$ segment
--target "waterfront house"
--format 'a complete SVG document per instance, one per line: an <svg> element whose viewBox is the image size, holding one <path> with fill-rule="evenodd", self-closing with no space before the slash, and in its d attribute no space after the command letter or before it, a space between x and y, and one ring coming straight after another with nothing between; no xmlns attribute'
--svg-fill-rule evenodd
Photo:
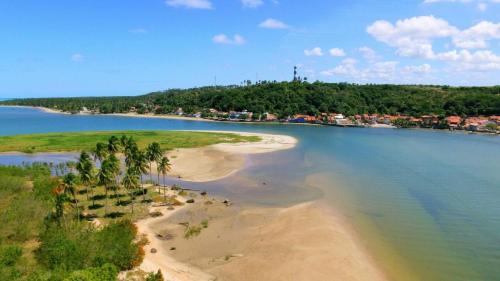
<svg viewBox="0 0 500 281"><path fill-rule="evenodd" d="M439 124L439 119L437 115L423 115L422 117L421 115L422 121L422 126L427 127L433 127Z"/></svg>
<svg viewBox="0 0 500 281"><path fill-rule="evenodd" d="M418 118L412 117L408 120L412 123L416 125L421 125L422 123L422 118Z"/></svg>
<svg viewBox="0 0 500 281"><path fill-rule="evenodd" d="M500 125L500 116L491 116L490 115L489 120L497 124L498 125Z"/></svg>
<svg viewBox="0 0 500 281"><path fill-rule="evenodd" d="M447 118L446 116L446 121L450 129L456 129L460 127L462 119L460 116L448 116Z"/></svg>
<svg viewBox="0 0 500 281"><path fill-rule="evenodd" d="M278 119L276 115L269 113L266 112L264 115L265 117L265 121L270 122L276 121Z"/></svg>
<svg viewBox="0 0 500 281"><path fill-rule="evenodd" d="M175 112L175 114L180 116L185 114L184 113L184 112L182 108L180 106Z"/></svg>

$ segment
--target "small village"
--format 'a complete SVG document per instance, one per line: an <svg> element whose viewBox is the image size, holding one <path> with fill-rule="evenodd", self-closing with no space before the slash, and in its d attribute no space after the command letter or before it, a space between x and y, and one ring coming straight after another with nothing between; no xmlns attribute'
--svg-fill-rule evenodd
<svg viewBox="0 0 500 281"><path fill-rule="evenodd" d="M200 112L193 114L188 114L183 112L182 108L178 108L173 114L180 116L205 119L217 121L236 122L277 122L284 123L313 124L344 127L407 128L425 128L436 129L463 130L473 132L493 133L500 134L500 116L484 116L472 117L450 116L445 117L436 115L425 115L418 117L403 115L361 114L363 115L346 116L340 113L321 113L316 116L301 114L280 118L275 114L270 113L258 114L244 110L240 112L235 111L225 112L218 111L215 109L210 109L204 112Z"/></svg>

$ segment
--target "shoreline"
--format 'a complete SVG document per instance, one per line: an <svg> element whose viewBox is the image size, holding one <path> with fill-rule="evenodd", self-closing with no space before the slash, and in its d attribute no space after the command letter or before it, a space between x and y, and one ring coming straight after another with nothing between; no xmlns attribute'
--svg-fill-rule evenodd
<svg viewBox="0 0 500 281"><path fill-rule="evenodd" d="M170 177L180 178L184 181L191 182L207 182L219 180L227 177L241 170L246 165L248 156L253 154L270 153L294 148L299 141L295 138L290 136L284 135L244 132L232 131L208 131L202 130L192 131L188 132L230 133L237 134L244 136L257 136L262 139L257 142L223 143L216 144L198 148L176 149L166 153L170 160L172 165L172 169L169 173Z"/></svg>
<svg viewBox="0 0 500 281"><path fill-rule="evenodd" d="M387 280L345 219L332 209L317 201L303 203L288 207L236 206L229 207L215 200L208 205L196 197L197 204L186 204L171 212L165 207L150 207L150 211L161 210L164 215L158 218L146 218L136 222L140 234L148 237L150 244L145 247L145 258L139 269L151 272L160 269L166 278L179 281L200 280L215 280L214 276L223 280L264 280L272 276L272 280L328 280L332 275L341 280L353 281L364 280ZM175 155L173 166L181 170L183 180L205 182L224 178L238 171L244 166L246 154L266 153L294 148L297 144L298 140L290 136L227 131L205 131L233 133L245 135L260 136L262 140L255 143L223 143L200 148L194 148L172 151ZM176 220L197 220L196 214L199 210L203 215L210 211L210 226L197 237L187 240L182 237L183 229ZM166 227L177 231L175 243L179 243L173 254L170 246L165 246L165 241L158 239L157 233ZM220 169L220 164L233 163L225 169ZM197 255L194 257L182 257L183 253ZM182 202L186 202L186 197L178 197ZM287 259L288 263L282 264L283 258ZM192 175L186 174L190 170Z"/></svg>
<svg viewBox="0 0 500 281"><path fill-rule="evenodd" d="M81 113L74 114L44 107L11 105L0 105L0 107L11 107L30 108L37 109L44 112L52 114L74 115L89 116L93 115L98 116L112 116L136 118L152 118L163 119L178 120L191 121L233 123L250 125L255 124L266 125L264 124L275 125L295 125L318 126L349 128L359 128L382 129L401 129L414 130L451 132L460 132L471 135L478 134L483 135L500 136L500 133L478 131L456 130L451 131L446 129L438 129L418 127L412 128L399 128L393 125L381 124L376 124L359 127L355 126L333 126L329 124L305 123L275 122L277 121L270 122L238 121L221 121L209 119L193 117L187 117L170 114L156 114L118 113L105 114Z"/></svg>
<svg viewBox="0 0 500 281"><path fill-rule="evenodd" d="M186 204L171 212L162 207L152 207L152 211L159 210L167 214L158 218L148 218L138 222L140 232L150 238L150 245L147 246L145 259L140 268L149 271L156 271L160 268L167 280L182 281L209 280L329 280L333 277L338 280L354 281L369 280L378 281L387 280L386 276L346 218L320 200L311 201L284 207L277 207L245 205L226 206L216 199L195 195L196 204ZM220 154L224 157L238 157L250 153L265 153L278 150L269 139L257 145L248 144L218 144L208 148L212 153L206 153L203 148L185 149L195 154L173 152L178 154L173 160L182 161L172 165L174 167L183 161L190 170L198 170L197 166L210 167L215 163L226 162L232 160L221 161ZM197 236L186 240L183 236L186 229L182 224L199 225L205 218L210 225ZM195 180L201 183L213 180L202 176ZM280 149L290 149L295 143L285 145ZM203 157L193 151L204 151ZM165 240L157 237L171 237ZM150 253L152 247L157 253ZM186 197L182 197L181 201L185 202ZM228 177L234 171L223 176ZM183 177L184 181L190 177Z"/></svg>
<svg viewBox="0 0 500 281"><path fill-rule="evenodd" d="M231 131L190 130L184 132L196 132L219 133L236 134L242 136L256 136L262 139L256 142L222 143L200 147L175 149L164 152L170 159L172 166L172 171L169 172L169 178L179 178L184 181L193 182L204 182L220 180L229 176L241 170L245 165L248 156L253 154L268 153L295 148L298 142L296 138L284 135L258 133ZM78 155L79 151L27 153L18 151L8 151L4 152L0 152L0 155L13 156L28 156L35 157L39 156L64 155ZM152 164L155 171L156 165Z"/></svg>
<svg viewBox="0 0 500 281"><path fill-rule="evenodd" d="M306 281L313 280L378 281L389 280L365 247L346 219L337 212L320 201L306 202L287 207L235 206L225 206L213 199L196 199L196 203L182 206L158 218L148 218L137 223L139 231L148 237L150 244L145 248L146 256L140 269L147 271L157 271L159 268L168 280L179 281L218 280L289 280ZM197 225L206 218L209 225L196 236L188 239L183 236L185 229L181 224ZM165 207L156 208L152 207L152 211L160 211ZM206 201L215 202L207 205ZM151 253L153 247L157 252Z"/></svg>

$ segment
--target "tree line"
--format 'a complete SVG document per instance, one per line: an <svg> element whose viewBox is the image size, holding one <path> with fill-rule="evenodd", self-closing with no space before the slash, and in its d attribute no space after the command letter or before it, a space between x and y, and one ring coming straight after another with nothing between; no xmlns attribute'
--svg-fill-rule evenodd
<svg viewBox="0 0 500 281"><path fill-rule="evenodd" d="M500 86L484 87L458 87L427 85L395 85L332 83L316 82L312 83L296 81L292 82L260 81L258 83L241 86L219 86L182 89L171 89L134 97L103 97L20 99L1 102L5 104L39 106L54 108L70 112L80 111L83 107L103 113L119 113L128 112L134 107L138 113L171 113L180 107L187 113L202 112L211 108L221 111L238 111L247 110L258 114L268 112L283 117L299 114L317 115L321 112L333 112L342 113L349 116L362 113L379 114L403 114L413 116L419 116L428 114L472 116L500 114Z"/></svg>

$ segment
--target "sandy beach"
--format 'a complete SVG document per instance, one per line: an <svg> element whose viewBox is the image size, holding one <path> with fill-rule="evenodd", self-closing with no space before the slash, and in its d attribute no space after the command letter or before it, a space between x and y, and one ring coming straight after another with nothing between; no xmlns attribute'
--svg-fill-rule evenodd
<svg viewBox="0 0 500 281"><path fill-rule="evenodd" d="M165 215L159 218L143 220L138 223L140 232L146 234L151 242L146 251L146 256L141 269L151 271L161 269L167 279L184 281L191 280L337 280L355 281L360 280L386 280L384 273L379 269L350 226L346 219L320 201L308 202L288 207L276 208L258 206L236 205L227 206L219 199L192 193L195 204L187 204L173 211L159 208ZM203 148L176 150L169 153L175 170L171 173L181 175L182 179L201 182L213 180L232 174L244 165L246 155L254 153L265 153L294 147L297 141L292 137L260 134L262 141L257 143L219 144ZM204 221L208 222L208 228L202 228L200 234L188 239L184 237L187 226L199 226ZM149 252L152 247L158 251L154 254Z"/></svg>
<svg viewBox="0 0 500 281"><path fill-rule="evenodd" d="M386 280L385 276L378 268L343 218L319 202L311 202L285 208L273 208L249 206L226 206L216 199L198 196L194 198L197 203L180 207L173 211L163 211L166 215L159 218L142 220L138 224L139 230L148 236L150 243L147 247L145 260L141 268L146 271L162 270L167 280L249 280L342 280L346 281L369 280ZM208 222L208 226L202 229L200 234L189 238L185 238L186 225L200 225L204 220ZM150 253L151 248L155 248L157 253Z"/></svg>
<svg viewBox="0 0 500 281"><path fill-rule="evenodd" d="M267 153L294 148L293 147L297 144L298 140L290 136L242 132L214 131L206 131L211 132L234 133L246 136L257 136L261 138L260 142L236 143L223 143L200 148L182 149L178 149L168 152L167 154L171 161L172 165L172 170L169 175L175 177L179 177L186 181L199 182L204 182L218 180L228 176L241 169L245 165L247 156L252 154Z"/></svg>

